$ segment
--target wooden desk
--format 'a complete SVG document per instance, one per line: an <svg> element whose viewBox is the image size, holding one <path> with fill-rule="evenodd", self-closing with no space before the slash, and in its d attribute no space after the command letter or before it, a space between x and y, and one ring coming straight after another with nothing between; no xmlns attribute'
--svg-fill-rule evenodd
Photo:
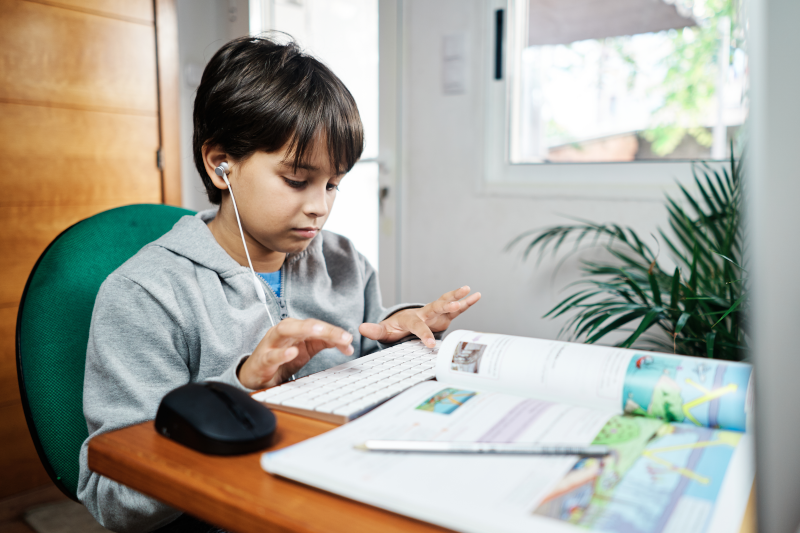
<svg viewBox="0 0 800 533"><path fill-rule="evenodd" d="M202 454L182 446L158 434L150 422L97 436L89 444L89 468L94 471L231 532L242 533L273 531L308 532L399 532L440 533L448 530L350 500L265 473L259 463L261 452L241 456L223 457ZM276 411L278 426L276 442L269 450L277 450L333 429L336 425Z"/></svg>
<svg viewBox="0 0 800 533"><path fill-rule="evenodd" d="M231 457L210 456L195 452L157 434L151 421L96 437L89 444L89 466L92 470L229 531L239 533L274 531L309 532L443 532L448 530L350 500L287 480L274 477L262 471L259 464L260 453ZM335 425L275 411L278 421L278 431L275 444L269 450L276 450L328 431ZM755 532L754 499L752 492L740 533Z"/></svg>

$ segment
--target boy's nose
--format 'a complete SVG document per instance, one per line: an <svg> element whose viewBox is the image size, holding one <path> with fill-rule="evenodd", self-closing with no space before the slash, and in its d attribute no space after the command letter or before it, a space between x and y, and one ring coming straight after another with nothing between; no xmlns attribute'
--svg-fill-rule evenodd
<svg viewBox="0 0 800 533"><path fill-rule="evenodd" d="M314 190L309 191L309 196L306 202L304 211L309 216L317 218L324 217L329 213L328 200L325 188L320 191Z"/></svg>

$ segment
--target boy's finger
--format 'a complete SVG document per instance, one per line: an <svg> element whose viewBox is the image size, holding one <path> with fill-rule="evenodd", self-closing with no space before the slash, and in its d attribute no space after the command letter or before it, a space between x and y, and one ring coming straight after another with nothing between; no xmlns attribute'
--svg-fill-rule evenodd
<svg viewBox="0 0 800 533"><path fill-rule="evenodd" d="M245 361L240 370L238 376L241 383L245 386L253 389L260 388L264 386L273 386L280 383L274 381L279 378L278 373L281 366L295 359L299 354L299 349L293 346L288 348L283 347L271 349L264 352L257 356L252 356Z"/></svg>
<svg viewBox="0 0 800 533"><path fill-rule="evenodd" d="M457 301L467 295L470 291L470 287L465 285L452 291L446 293L441 296L439 300L448 301Z"/></svg>
<svg viewBox="0 0 800 533"><path fill-rule="evenodd" d="M454 312L450 313L450 319L454 319L480 300L481 296L481 292L477 292L462 300L459 303L459 309Z"/></svg>
<svg viewBox="0 0 800 533"><path fill-rule="evenodd" d="M464 286L453 291L443 294L440 298L435 301L430 303L421 309L420 315L423 320L429 320L437 315L452 313L456 312L460 309L459 300L468 294L470 290L469 286Z"/></svg>
<svg viewBox="0 0 800 533"><path fill-rule="evenodd" d="M266 358L266 365L271 367L274 366L276 372L278 367L292 360L298 356L299 352L297 347L292 346L288 348L279 348L269 351Z"/></svg>
<svg viewBox="0 0 800 533"><path fill-rule="evenodd" d="M363 336L373 340L379 341L388 340L389 334L387 329L383 324L369 323L364 323L359 326L359 331Z"/></svg>
<svg viewBox="0 0 800 533"><path fill-rule="evenodd" d="M275 343L280 346L286 346L295 342L310 339L315 339L323 341L330 345L343 348L349 345L353 339L353 335L343 329L321 321L313 319L302 320L287 318L279 323L273 328L275 337Z"/></svg>
<svg viewBox="0 0 800 533"><path fill-rule="evenodd" d="M435 346L436 341L434 336L430 329L425 322L420 320L421 321L415 321L410 325L409 330L412 334L416 335L427 347L432 348Z"/></svg>

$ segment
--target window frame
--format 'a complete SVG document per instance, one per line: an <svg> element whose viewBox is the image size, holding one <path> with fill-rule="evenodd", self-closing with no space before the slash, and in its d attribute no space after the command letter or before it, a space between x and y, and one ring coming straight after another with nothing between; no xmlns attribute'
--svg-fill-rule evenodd
<svg viewBox="0 0 800 533"><path fill-rule="evenodd" d="M514 99L519 99L519 84L515 83L521 60L521 40L526 37L527 6L528 0L484 0L483 52L481 73L484 105L484 168L476 189L479 194L489 196L562 197L580 199L609 200L662 200L664 192L678 192L677 183L687 185L691 184L693 160L578 163L511 163L510 158L510 134L512 126L511 105ZM500 9L504 10L502 45L503 52L502 79L494 79L495 43L495 12ZM725 166L725 161L704 161L714 168Z"/></svg>

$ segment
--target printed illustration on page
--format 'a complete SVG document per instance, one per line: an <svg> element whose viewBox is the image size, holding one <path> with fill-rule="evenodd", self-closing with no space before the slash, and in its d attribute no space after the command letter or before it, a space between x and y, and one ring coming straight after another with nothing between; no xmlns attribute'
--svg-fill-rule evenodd
<svg viewBox="0 0 800 533"><path fill-rule="evenodd" d="M657 354L639 354L630 359L623 391L624 412L631 414L637 414L661 418L670 422L682 422L714 428L722 427L742 431L746 430L746 399L751 372L751 367L739 364L727 364L719 361L696 358L679 357Z"/></svg>
<svg viewBox="0 0 800 533"><path fill-rule="evenodd" d="M589 529L601 531L624 531L632 533L660 533L664 531L692 531L700 533L707 529L725 476L737 445L742 437L741 433L696 427L686 424L665 424L659 420L616 416L608 422L593 443L609 445L614 452L604 459L582 459L538 507L534 514L546 516Z"/></svg>
<svg viewBox="0 0 800 533"><path fill-rule="evenodd" d="M481 362L487 347L486 344L475 342L458 342L452 360L452 370L456 371L474 373L479 373Z"/></svg>
<svg viewBox="0 0 800 533"><path fill-rule="evenodd" d="M476 392L451 388L447 388L438 392L416 407L415 409L448 415L452 413L470 399L476 396Z"/></svg>

